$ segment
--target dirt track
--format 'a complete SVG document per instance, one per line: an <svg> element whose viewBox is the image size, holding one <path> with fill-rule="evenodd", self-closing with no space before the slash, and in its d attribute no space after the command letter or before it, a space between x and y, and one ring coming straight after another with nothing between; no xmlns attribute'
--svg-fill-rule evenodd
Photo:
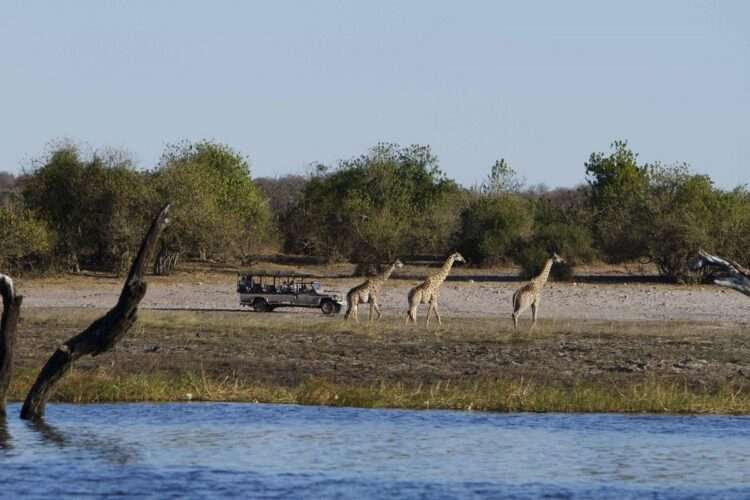
<svg viewBox="0 0 750 500"><path fill-rule="evenodd" d="M545 289L540 310L540 318L553 320L656 321L701 321L743 325L750 324L750 300L735 292L711 286L677 286L657 284L585 284L549 283ZM235 277L231 274L212 274L198 275L183 273L167 279L150 278L148 294L143 302L143 308L164 309L232 310L240 309L235 291ZM115 302L121 287L121 281L116 279L76 277L23 281L19 289L26 296L25 307L33 308L66 307L109 308ZM514 282L449 282L445 283L441 292L440 309L443 316L450 316L509 319L512 292L520 285ZM387 283L381 302L384 314L388 316L402 316L406 308L406 296L410 287L418 281L395 279ZM362 280L346 279L322 280L323 288L343 293ZM362 307L360 311L366 315L366 307ZM426 313L423 307L419 314Z"/></svg>

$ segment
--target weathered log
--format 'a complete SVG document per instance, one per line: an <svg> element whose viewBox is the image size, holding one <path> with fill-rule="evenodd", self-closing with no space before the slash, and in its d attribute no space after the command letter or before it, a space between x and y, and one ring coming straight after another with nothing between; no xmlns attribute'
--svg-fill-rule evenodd
<svg viewBox="0 0 750 500"><path fill-rule="evenodd" d="M22 296L16 295L14 285L12 279L6 275L0 274L0 295L2 296L3 308L2 316L0 320L0 416L5 415L6 394L10 384L12 367L13 355L16 337L17 325L23 298Z"/></svg>
<svg viewBox="0 0 750 500"><path fill-rule="evenodd" d="M703 270L706 274L708 280L719 286L731 288L744 294L750 297L750 271L734 261L709 254L703 250L699 250L698 255L689 262L689 268L693 271Z"/></svg>
<svg viewBox="0 0 750 500"><path fill-rule="evenodd" d="M46 403L56 384L71 367L74 361L83 356L89 354L96 356L112 348L128 331L137 319L137 311L139 303L145 295L147 287L144 277L145 267L164 228L168 223L168 213L171 205L167 203L161 210L154 220L140 247L116 305L103 316L92 323L87 329L64 342L55 352L43 368L28 394L21 411L21 418L35 420L43 417Z"/></svg>

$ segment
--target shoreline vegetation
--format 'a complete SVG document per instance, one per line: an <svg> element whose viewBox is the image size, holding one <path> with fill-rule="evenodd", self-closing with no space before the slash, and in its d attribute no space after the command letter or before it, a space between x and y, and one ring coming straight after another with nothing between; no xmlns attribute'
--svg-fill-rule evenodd
<svg viewBox="0 0 750 500"><path fill-rule="evenodd" d="M61 384L50 402L80 404L113 403L221 402L244 403L291 404L320 406L394 409L558 413L622 413L744 415L750 413L750 391L729 382L717 388L691 389L687 382L663 382L654 378L625 386L592 382L581 382L569 387L546 386L529 380L481 380L470 384L445 382L412 387L402 383L383 383L367 386L349 386L331 383L323 379L311 379L295 387L260 385L227 376L222 379L207 377L204 372L186 372L180 375L159 373L116 374L103 369L93 373L74 369ZM33 380L32 372L17 375L9 393L9 402L21 402Z"/></svg>
<svg viewBox="0 0 750 500"><path fill-rule="evenodd" d="M62 380L50 402L84 403L218 401L413 409L442 409L510 412L608 412L696 414L750 414L750 367L743 366L750 350L746 325L663 322L602 322L542 321L537 331L514 334L508 325L482 318L446 318L447 327L431 329L404 327L400 317L388 316L379 324L359 328L338 318L329 319L311 315L157 311L145 310L131 332L113 352L80 361ZM99 314L99 310L27 308L19 325L18 352L8 400L22 401L41 364L61 340Z"/></svg>

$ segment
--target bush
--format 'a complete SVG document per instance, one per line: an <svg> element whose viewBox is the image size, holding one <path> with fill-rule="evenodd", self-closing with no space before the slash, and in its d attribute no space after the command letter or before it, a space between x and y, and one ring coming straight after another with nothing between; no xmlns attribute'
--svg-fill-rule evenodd
<svg viewBox="0 0 750 500"><path fill-rule="evenodd" d="M716 189L708 176L693 173L686 164L666 166L660 164L640 165L636 164L636 155L629 150L624 142L615 142L612 155L592 154L587 166L590 188L590 199L593 216L591 225L596 246L607 262L621 262L629 260L647 260L654 263L662 275L672 281L684 281L692 279L687 263L699 248L704 247L744 262L748 262L747 243L750 233L750 198L743 188L729 193Z"/></svg>
<svg viewBox="0 0 750 500"><path fill-rule="evenodd" d="M537 275L542 269L552 253L558 253L566 262L553 266L551 274L554 279L567 280L572 278L573 269L576 265L593 261L596 257L591 230L579 220L586 218L581 203L584 199L576 189L561 196L562 192L554 192L534 200L534 225L532 235L519 245L514 257L516 262L521 268L522 277L529 278Z"/></svg>
<svg viewBox="0 0 750 500"><path fill-rule="evenodd" d="M572 280L573 268L577 265L583 263L590 263L595 257L590 232L584 226L562 223L553 223L551 224L541 225L536 229L532 238L524 243L519 249L515 257L515 261L521 268L521 276L527 279L535 276L540 273L546 262L554 252L558 253L566 262L553 266L551 274L553 278L560 280Z"/></svg>
<svg viewBox="0 0 750 500"><path fill-rule="evenodd" d="M650 223L650 215L647 208L649 180L648 175L648 166L637 165L637 155L628 148L626 142L615 141L612 145L614 152L607 156L600 153L593 153L586 165L586 175L590 188L589 195L592 212L592 232L596 246L608 262L616 263L638 259L648 254L648 227Z"/></svg>
<svg viewBox="0 0 750 500"><path fill-rule="evenodd" d="M248 161L244 156L225 145L206 141L194 143L185 142L168 146L152 178L161 201L170 201L174 202L173 223L165 237L172 250L205 259L209 258L220 259L245 258L268 240L271 234L271 216L265 199L251 179Z"/></svg>
<svg viewBox="0 0 750 500"><path fill-rule="evenodd" d="M459 230L456 236L456 246L463 256L473 263L484 265L495 265L512 257L514 248L521 239L529 235L533 221L533 215L531 203L517 195L511 194L503 194L491 196L476 196L465 209L461 212Z"/></svg>
<svg viewBox="0 0 750 500"><path fill-rule="evenodd" d="M393 260L397 255L425 252L443 253L447 251L457 218L459 189L454 182L447 179L439 168L437 160L428 147L418 146L402 147L392 144L379 144L371 149L368 154L343 162L333 172L321 165L305 187L302 198L288 216L295 239L284 246L289 249L328 256L333 259L346 258L356 262L385 262Z"/></svg>
<svg viewBox="0 0 750 500"><path fill-rule="evenodd" d="M719 199L711 181L708 177L691 173L685 165L667 167L659 165L653 165L649 174L650 179L648 206L649 219L648 230L642 237L646 240L648 255L656 264L661 274L673 281L685 281L690 279L690 272L687 265L690 258L694 256L698 249L710 246L712 238L710 234L715 220L721 216L717 209Z"/></svg>
<svg viewBox="0 0 750 500"><path fill-rule="evenodd" d="M122 265L122 259L133 253L152 214L153 195L142 174L134 170L131 160L125 154L109 151L95 153L86 159L76 145L64 144L55 149L43 160L41 165L23 180L22 189L24 204L40 219L45 221L54 235L53 255L59 265L76 269L82 263L117 271Z"/></svg>
<svg viewBox="0 0 750 500"><path fill-rule="evenodd" d="M45 223L37 219L32 212L19 206L15 203L10 203L8 207L0 207L0 258L0 269L10 272L30 269L36 263L43 260L47 260L51 245L51 239L49 231Z"/></svg>

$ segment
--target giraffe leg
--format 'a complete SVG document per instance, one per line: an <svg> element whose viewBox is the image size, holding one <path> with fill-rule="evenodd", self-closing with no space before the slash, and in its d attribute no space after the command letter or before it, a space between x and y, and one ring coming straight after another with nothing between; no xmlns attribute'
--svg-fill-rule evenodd
<svg viewBox="0 0 750 500"><path fill-rule="evenodd" d="M413 290L409 293L408 300L408 306L406 319L405 323L409 323L410 319L415 325L417 322L417 310L419 305L421 301L421 292L418 290Z"/></svg>
<svg viewBox="0 0 750 500"><path fill-rule="evenodd" d="M512 316L513 321L514 325L514 329L517 329L518 327L518 313L513 311Z"/></svg>
<svg viewBox="0 0 750 500"><path fill-rule="evenodd" d="M373 313L375 305L374 299L373 301L372 298L369 302L369 308L368 323L373 321Z"/></svg>
<svg viewBox="0 0 750 500"><path fill-rule="evenodd" d="M416 306L409 302L408 309L407 307L406 315L405 324L407 324L411 321L416 323Z"/></svg>
<svg viewBox="0 0 750 500"><path fill-rule="evenodd" d="M426 326L429 327L429 325L431 314L433 309L433 305L432 302L430 302L428 308L426 320Z"/></svg>
<svg viewBox="0 0 750 500"><path fill-rule="evenodd" d="M377 316L376 320L380 320L380 319L382 315L380 307L378 303L376 302L374 302L373 304L376 314L377 312Z"/></svg>
<svg viewBox="0 0 750 500"><path fill-rule="evenodd" d="M538 306L538 302L535 301L535 302L531 304L532 314L532 324L531 328L533 329L535 327L537 319Z"/></svg>
<svg viewBox="0 0 750 500"><path fill-rule="evenodd" d="M349 320L351 315L352 309L352 302L347 297L347 309L344 316L344 320L347 321Z"/></svg>
<svg viewBox="0 0 750 500"><path fill-rule="evenodd" d="M438 321L439 326L440 325L442 325L442 323L440 315L438 309L438 305L436 300L433 304L434 311Z"/></svg>
<svg viewBox="0 0 750 500"><path fill-rule="evenodd" d="M407 323L410 321L415 324L417 323L417 307L419 306L412 306L407 312L407 317L406 319Z"/></svg>
<svg viewBox="0 0 750 500"><path fill-rule="evenodd" d="M352 314L356 323L359 323L358 314L358 308L359 304L358 301L354 301L352 305Z"/></svg>

